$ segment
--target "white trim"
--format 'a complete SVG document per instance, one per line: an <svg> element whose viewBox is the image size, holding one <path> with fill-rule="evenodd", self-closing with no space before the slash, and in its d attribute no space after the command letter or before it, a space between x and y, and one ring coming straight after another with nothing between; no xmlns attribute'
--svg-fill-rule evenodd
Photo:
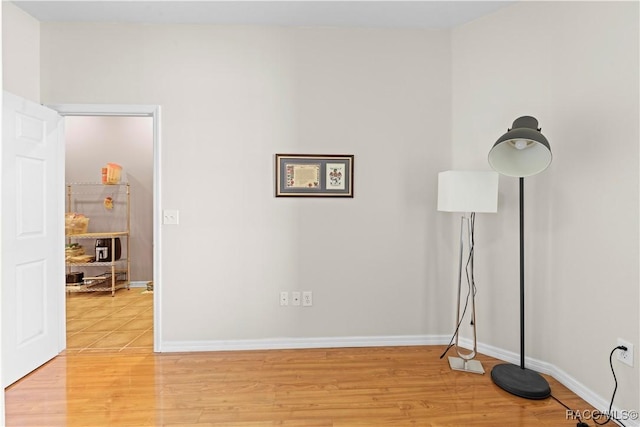
<svg viewBox="0 0 640 427"><path fill-rule="evenodd" d="M153 118L153 155L154 159L153 176L153 231L154 235L153 256L153 275L154 287L153 300L154 324L153 328L154 338L154 352L161 351L162 324L161 299L161 287L159 286L162 282L161 274L162 256L161 244L162 240L160 223L161 201L161 137L160 132L161 108L157 105L96 104L55 104L46 106L55 110L62 116L140 116Z"/></svg>
<svg viewBox="0 0 640 427"><path fill-rule="evenodd" d="M516 364L520 364L520 357L519 353L515 353L486 344L478 343L478 352L485 355L510 363ZM528 357L525 357L525 363L527 367L540 373L551 375L553 376L553 372L557 369L554 366L542 361ZM467 347L472 344L471 339L460 338L459 342L462 347Z"/></svg>
<svg viewBox="0 0 640 427"><path fill-rule="evenodd" d="M156 105L137 105L115 104L54 104L46 106L57 111L60 115L65 116L123 116L134 117L136 116L151 117L155 116L159 107Z"/></svg>
<svg viewBox="0 0 640 427"><path fill-rule="evenodd" d="M260 350L283 349L324 348L365 347L443 345L448 344L450 336L442 335L431 336L425 335L411 335L407 336L324 337L312 338L286 338L239 340L193 341L164 341L163 346L163 351L168 352L226 351L235 350Z"/></svg>
<svg viewBox="0 0 640 427"><path fill-rule="evenodd" d="M153 332L154 352L158 352L162 351L162 301L162 289L160 285L162 282L162 236L161 217L160 213L163 205L161 198L162 193L161 166L161 106L156 106L153 113L154 162L153 193L154 204L153 221L154 244L153 245L153 268L154 290L153 304L154 322Z"/></svg>
<svg viewBox="0 0 640 427"><path fill-rule="evenodd" d="M145 288L147 287L147 283L151 282L149 281L132 281L129 283L129 287L132 288Z"/></svg>
<svg viewBox="0 0 640 427"><path fill-rule="evenodd" d="M3 390L0 394L0 426L6 426L5 417L5 393ZM0 64L0 112L3 116L4 95L3 94L4 90L3 83L3 66ZM0 295L0 331L2 331L2 299ZM3 366L2 349L2 341L0 338L0 367ZM3 34L2 29L2 6L0 3L0 34ZM0 122L0 140L2 140L3 124L1 119ZM2 209L2 192L0 191L0 212L4 212ZM3 49L2 48L2 43L0 42L0 58L2 58ZM2 257L2 253L3 249L1 243L0 244L0 260ZM0 189L2 188L2 175L0 172ZM2 277L2 264L0 261L0 278ZM0 164L2 164L2 150L0 150ZM2 241L2 234L0 230L0 242ZM0 286L2 286L1 278L0 280ZM2 38L0 35L0 41Z"/></svg>

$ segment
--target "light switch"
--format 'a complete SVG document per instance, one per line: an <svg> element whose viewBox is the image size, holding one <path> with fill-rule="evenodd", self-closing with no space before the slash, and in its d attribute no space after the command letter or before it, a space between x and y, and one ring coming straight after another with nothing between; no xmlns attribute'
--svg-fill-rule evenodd
<svg viewBox="0 0 640 427"><path fill-rule="evenodd" d="M170 210L166 209L168 210L163 210L163 224L168 225L175 225L179 224L179 211L177 210Z"/></svg>

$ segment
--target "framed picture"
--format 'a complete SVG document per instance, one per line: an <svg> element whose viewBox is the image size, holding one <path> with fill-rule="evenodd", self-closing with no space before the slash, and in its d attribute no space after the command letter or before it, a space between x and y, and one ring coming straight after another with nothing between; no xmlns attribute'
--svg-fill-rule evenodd
<svg viewBox="0 0 640 427"><path fill-rule="evenodd" d="M294 196L301 197L353 197L353 177L354 155L348 155L286 154L275 154L275 168L276 172L275 183L276 197Z"/></svg>

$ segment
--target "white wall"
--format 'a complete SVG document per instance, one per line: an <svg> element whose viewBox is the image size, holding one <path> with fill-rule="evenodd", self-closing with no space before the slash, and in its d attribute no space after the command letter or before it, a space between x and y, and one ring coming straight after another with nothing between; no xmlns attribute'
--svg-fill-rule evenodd
<svg viewBox="0 0 640 427"><path fill-rule="evenodd" d="M5 425L5 404L4 395L3 391L0 395L0 425ZM3 62L0 66L0 102L3 106L4 81L3 78L5 66ZM0 35L3 35L3 8L0 6ZM0 331L2 331L2 319L4 315L2 309L2 300L0 296ZM6 250L2 247L2 232L0 226L0 260L3 256L2 250ZM2 347L2 340L0 340L0 366L3 366L3 360L2 356L3 352ZM4 58L3 53L3 44L0 42L0 58ZM3 197L0 197L0 213L3 208ZM0 122L0 135L2 135L3 129L2 119ZM0 277L3 277L2 272L2 263L0 263ZM0 164L2 164L2 150L0 150ZM2 178L0 173L0 188L2 188Z"/></svg>
<svg viewBox="0 0 640 427"><path fill-rule="evenodd" d="M555 160L546 172L525 180L526 208L527 355L552 364L609 403L613 385L608 358L618 336L635 343L638 362L639 328L639 205L639 73L639 15L637 2L522 2L453 31L453 157L456 168L485 167L489 147L521 115L535 115L551 145ZM477 280L482 293L479 303L480 340L495 347L519 353L518 304L518 204L517 179L501 177L501 197L498 215L482 216L488 237L479 251L485 251L486 267L479 263ZM639 363L632 368L614 362L620 385L616 397L617 408L638 410Z"/></svg>
<svg viewBox="0 0 640 427"><path fill-rule="evenodd" d="M4 89L17 95L36 102L40 102L40 23L35 19L8 1L2 1L3 33L11 36L2 38L3 85Z"/></svg>
<svg viewBox="0 0 640 427"><path fill-rule="evenodd" d="M437 173L450 165L450 33L413 30L335 29L244 27L66 24L42 24L42 97L45 103L117 103L160 104L162 108L162 199L165 208L180 210L180 226L163 226L162 296L163 343L165 347L237 340L273 340L293 338L419 336L450 333L453 315L439 308L452 302L451 274L441 272L437 241L443 235L435 209ZM355 155L355 199L291 199L274 197L274 153L346 153ZM279 307L278 297L280 290L313 290L314 307Z"/></svg>
<svg viewBox="0 0 640 427"><path fill-rule="evenodd" d="M153 120L149 117L106 117L66 116L65 121L66 163L65 172L66 182L101 182L100 171L109 161L123 166L122 181L130 184L130 217L131 281L153 281ZM110 186L99 188L86 188L80 192L99 192L94 194L80 196L84 203L80 206L81 213L90 217L89 231L119 231L125 228L126 216L125 191L112 192ZM112 196L116 202L113 210L105 210L101 202L108 194ZM90 245L84 250L94 250ZM75 202L72 209L79 209ZM92 242L86 241L85 246Z"/></svg>

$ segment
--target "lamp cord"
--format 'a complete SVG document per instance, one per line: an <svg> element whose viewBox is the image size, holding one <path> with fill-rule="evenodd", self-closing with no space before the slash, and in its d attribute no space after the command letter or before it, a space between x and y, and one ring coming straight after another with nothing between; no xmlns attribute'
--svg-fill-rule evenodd
<svg viewBox="0 0 640 427"><path fill-rule="evenodd" d="M469 254L465 266L465 271L468 288L465 299L465 303L462 314L458 320L453 334L448 345L440 357L441 360L453 346L454 341L459 331L467 310L471 294L475 297L476 293L476 289L473 270L474 238L475 224L475 212L470 213L470 241ZM475 319L472 319L471 322L472 326Z"/></svg>
<svg viewBox="0 0 640 427"><path fill-rule="evenodd" d="M614 380L615 385L608 410L606 416L606 420L603 422L599 422L597 417L592 417L595 424L600 426L608 424L612 419L623 427L626 427L624 423L619 419L612 415L612 408L618 385L617 378L614 369L612 361L612 357L616 350L620 350L627 351L627 348L623 346L616 346L611 352L609 356L609 363ZM557 398L551 394L551 397L561 405L574 414L578 420L577 427L588 427L588 424L581 419L579 411L577 411L569 407ZM596 412L593 413L595 416Z"/></svg>
<svg viewBox="0 0 640 427"><path fill-rule="evenodd" d="M588 424L584 423L581 418L579 412L571 408L564 403L556 397L552 395L550 395L550 397L561 405L567 410L572 412L571 413L578 419L577 427L588 427Z"/></svg>
<svg viewBox="0 0 640 427"><path fill-rule="evenodd" d="M474 270L474 260L475 244L474 240L475 230L475 212L470 213L470 252L469 256L465 270L468 284L470 282L473 293L474 299L477 291L475 283ZM475 321L475 318L471 318L471 324L473 325Z"/></svg>
<svg viewBox="0 0 640 427"><path fill-rule="evenodd" d="M608 423L612 418L623 426L625 425L621 421L614 417L613 417L611 412L618 385L617 379L615 373L612 360L614 352L617 350L627 351L627 348L623 346L616 346L611 352L609 358L609 362L614 381L615 384L610 403L607 414L607 419L602 424L596 419L594 419L594 423L598 425L604 425Z"/></svg>

